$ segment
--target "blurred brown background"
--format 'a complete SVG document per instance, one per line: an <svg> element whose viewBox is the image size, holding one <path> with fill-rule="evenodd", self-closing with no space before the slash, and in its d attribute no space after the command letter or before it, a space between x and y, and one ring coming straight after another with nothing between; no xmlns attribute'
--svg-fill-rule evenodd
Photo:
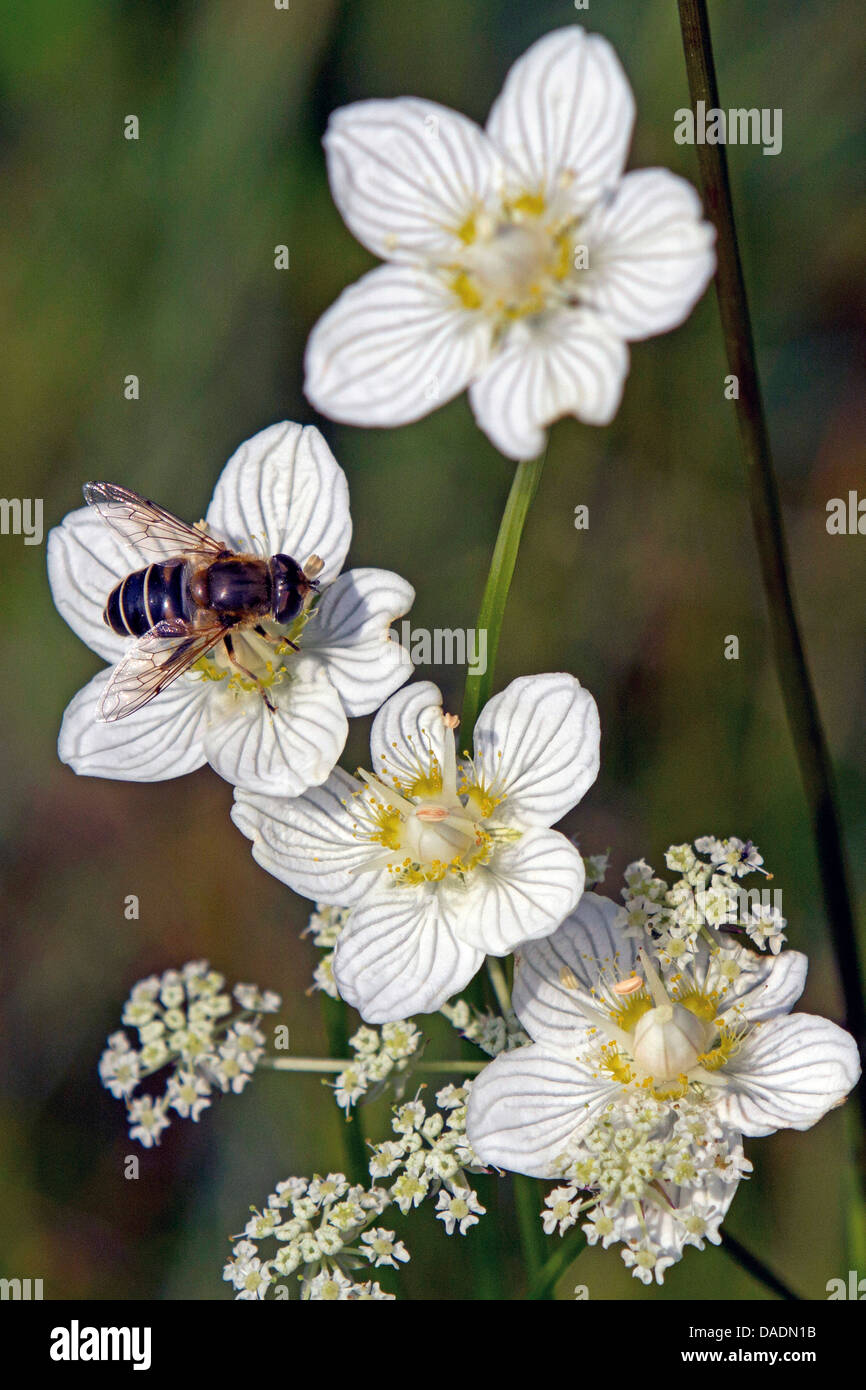
<svg viewBox="0 0 866 1390"><path fill-rule="evenodd" d="M689 102L674 0L596 0L585 14L563 0L292 0L288 13L263 0L33 2L4 8L0 57L3 495L44 498L46 529L79 503L82 481L103 476L135 488L192 520L203 512L222 464L240 441L277 418L316 419L301 393L302 347L316 317L373 261L344 227L329 195L319 140L331 108L362 96L427 95L483 120L512 60L549 28L580 21L616 43L639 101L631 167L659 164L696 179L695 150L673 144L674 111ZM326 1051L319 999L305 995L318 952L299 936L308 907L257 868L228 818L231 789L207 769L181 781L145 786L78 779L55 758L63 706L100 665L53 611L40 547L2 536L3 982L0 1251L3 1275L44 1278L46 1297L230 1298L220 1277L229 1237L283 1176L343 1167L339 1112L317 1080L268 1074L207 1112L199 1125L177 1121L153 1154L126 1138L123 1106L100 1088L95 1065L131 985L142 976L204 955L228 976L280 990L295 1052ZM790 943L812 956L805 1006L839 1019L841 1009L801 793L775 677L712 292L673 335L636 346L623 408L609 430L559 423L526 534L504 632L496 686L525 672L571 669L598 698L604 728L601 778L567 824L586 852L612 849L611 893L626 862L706 832L754 838L783 891ZM861 909L864 886L864 537L827 535L825 503L859 486L865 496L862 328L866 213L855 192L863 155L861 9L850 0L815 3L712 4L722 103L784 109L784 150L773 159L754 146L729 150L745 265L804 628L836 766ZM417 425L390 432L322 426L349 478L356 533L349 561L394 568L416 584L415 626L472 626L511 470L479 433L462 398ZM845 1113L836 1112L814 1130L750 1143L756 1174L739 1192L727 1224L806 1297L824 1298L827 1279L847 1274ZM758 1298L766 1292L720 1251L688 1252L661 1290L643 1290L612 1251L589 1250L560 1288L587 1283L592 1298ZM454 1251L429 1208L395 1223L415 1256L400 1280L404 1296L456 1298ZM463 1247L482 1296L492 1260L502 1262L511 1298L522 1293L508 1186L481 1190L499 1209L487 1237L476 1226ZM431 674L458 703L464 673L453 668ZM345 765L364 755L366 722L353 725ZM364 1133L385 1138L382 1107L364 1117ZM141 1153L140 1180L123 1180L123 1156ZM123 897L140 895L141 921L124 921ZM725 635L740 636L740 661L723 660ZM274 245L290 247L291 270L274 270ZM124 400L123 378L139 375L141 399ZM454 1037L434 1023L436 1045L457 1055ZM139 142L123 139L123 118L139 116ZM577 504L590 506L590 530L573 529Z"/></svg>

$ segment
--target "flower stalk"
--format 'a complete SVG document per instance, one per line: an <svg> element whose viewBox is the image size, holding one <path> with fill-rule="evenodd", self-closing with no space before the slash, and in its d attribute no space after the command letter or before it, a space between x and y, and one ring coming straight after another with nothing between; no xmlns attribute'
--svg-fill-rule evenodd
<svg viewBox="0 0 866 1390"><path fill-rule="evenodd" d="M471 740L479 713L490 697L503 619L527 515L538 488L546 456L546 449L538 459L518 462L503 513L483 594L476 627L487 632L488 659L484 673L467 673L460 728L461 746L471 748ZM514 1198L522 1253L529 1285L538 1279L543 1263L544 1239L538 1215L540 1187L537 1181L516 1173L513 1177ZM510 992L504 972L498 960L488 957L487 974L504 1015L510 1006ZM549 1290L536 1295L540 1300L551 1297Z"/></svg>
<svg viewBox="0 0 866 1390"><path fill-rule="evenodd" d="M808 665L793 596L782 513L760 385L745 283L739 249L724 144L697 145L701 181L708 211L717 231L717 259L716 287L729 368L738 380L739 395L735 403L750 506L768 609L775 658L785 708L806 797L825 904L846 1006L846 1026L856 1038L862 1054L866 1037L866 1006L850 878L829 750ZM706 102L706 109L720 107L706 0L678 0L679 12L691 100ZM866 1128L866 1090L860 1086L861 1119Z"/></svg>
<svg viewBox="0 0 866 1390"><path fill-rule="evenodd" d="M471 747L471 739L479 712L490 697L504 613L526 518L538 487L547 451L538 458L518 463L501 521L478 616L477 629L486 631L488 659L484 673L467 675L460 728L461 746Z"/></svg>
<svg viewBox="0 0 866 1390"><path fill-rule="evenodd" d="M587 1239L582 1229L576 1229L561 1239L559 1246L540 1268L530 1284L526 1297L531 1301L550 1300L558 1280L578 1257L586 1247Z"/></svg>
<svg viewBox="0 0 866 1390"><path fill-rule="evenodd" d="M340 1126L347 1171L352 1180L363 1183L367 1180L369 1173L369 1156L361 1129L362 1112L359 1104L356 1108L357 1123L351 1124L347 1115L346 1122ZM322 994L321 998L322 1012L331 1059L346 1054L349 1050L348 1043L349 1032L347 1007L342 1000L333 1000ZM271 1065L278 1069L292 1070L331 1071L330 1065L316 1064L316 1059L280 1058L272 1060ZM312 1062L312 1066L302 1067L289 1065L303 1061ZM337 1071L342 1072L347 1064L333 1062Z"/></svg>
<svg viewBox="0 0 866 1390"><path fill-rule="evenodd" d="M339 1073L354 1065L356 1061L347 1057L339 1058L287 1057L268 1057L259 1062L261 1066L276 1070L303 1073ZM423 1060L412 1063L412 1072L442 1075L458 1075L477 1074L487 1064L487 1060L472 1060L447 1059L443 1060Z"/></svg>

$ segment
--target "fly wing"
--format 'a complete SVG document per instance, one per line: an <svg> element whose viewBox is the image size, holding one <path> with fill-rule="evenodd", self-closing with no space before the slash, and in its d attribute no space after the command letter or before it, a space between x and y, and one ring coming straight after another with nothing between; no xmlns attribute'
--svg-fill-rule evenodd
<svg viewBox="0 0 866 1390"><path fill-rule="evenodd" d="M136 641L115 668L100 701L96 717L102 722L112 722L127 717L143 707L216 645L229 629L226 625L216 622L194 628L179 620L160 622Z"/></svg>
<svg viewBox="0 0 866 1390"><path fill-rule="evenodd" d="M192 555L210 561L229 552L226 546L199 528L188 525L167 510L121 486L105 482L89 482L84 485L83 491L86 502L97 510L105 522L143 554L163 560L173 555Z"/></svg>

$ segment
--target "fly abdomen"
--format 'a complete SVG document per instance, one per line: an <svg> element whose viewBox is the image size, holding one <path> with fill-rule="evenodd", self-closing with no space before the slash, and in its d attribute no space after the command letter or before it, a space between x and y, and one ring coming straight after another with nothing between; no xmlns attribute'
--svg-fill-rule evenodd
<svg viewBox="0 0 866 1390"><path fill-rule="evenodd" d="M159 622L177 619L188 621L192 614L192 604L188 594L186 560L178 559L151 565L128 575L110 594L103 615L105 623L118 635L140 637Z"/></svg>

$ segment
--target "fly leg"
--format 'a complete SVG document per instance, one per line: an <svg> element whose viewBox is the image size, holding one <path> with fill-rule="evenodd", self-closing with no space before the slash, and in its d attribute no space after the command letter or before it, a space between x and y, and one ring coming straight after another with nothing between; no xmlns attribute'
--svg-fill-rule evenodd
<svg viewBox="0 0 866 1390"><path fill-rule="evenodd" d="M242 673L256 685L265 704L271 714L276 713L276 707L268 695L264 685L260 679L237 659L231 635L225 633L223 640L228 657L233 666Z"/></svg>
<svg viewBox="0 0 866 1390"><path fill-rule="evenodd" d="M300 650L297 644L285 637L278 637L269 633L263 628L261 624L256 624L252 630L276 647L289 646L296 652Z"/></svg>

